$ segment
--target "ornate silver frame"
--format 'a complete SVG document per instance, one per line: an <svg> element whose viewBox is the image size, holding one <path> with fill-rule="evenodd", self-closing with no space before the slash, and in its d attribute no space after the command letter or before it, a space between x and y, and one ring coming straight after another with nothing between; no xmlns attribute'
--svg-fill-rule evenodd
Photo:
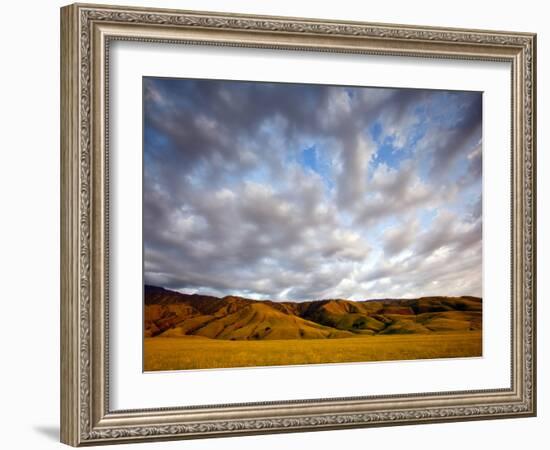
<svg viewBox="0 0 550 450"><path fill-rule="evenodd" d="M74 4L61 9L61 413L61 441L74 446L168 439L192 438L452 421L532 416L536 415L535 265L536 261L535 132L536 34L456 29L274 17ZM505 61L512 64L512 135L512 326L511 385L508 389L311 400L150 410L112 411L109 407L108 384L108 273L107 269L108 185L108 118L107 101L109 43L114 40L129 40L319 51Z"/></svg>

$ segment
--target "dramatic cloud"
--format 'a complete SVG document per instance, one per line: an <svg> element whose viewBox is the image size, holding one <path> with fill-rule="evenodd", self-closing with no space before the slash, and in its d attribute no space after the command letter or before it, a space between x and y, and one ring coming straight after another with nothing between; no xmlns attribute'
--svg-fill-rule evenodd
<svg viewBox="0 0 550 450"><path fill-rule="evenodd" d="M481 131L482 97L480 93L405 89L359 88L295 84L144 78L144 258L145 282L174 289L218 295L242 295L255 298L300 300L342 297L357 299L435 295L481 295L481 174L482 168Z"/></svg>

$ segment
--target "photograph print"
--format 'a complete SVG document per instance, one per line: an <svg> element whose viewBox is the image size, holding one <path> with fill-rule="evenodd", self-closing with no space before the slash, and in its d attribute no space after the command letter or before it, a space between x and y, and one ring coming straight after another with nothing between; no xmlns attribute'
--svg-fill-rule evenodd
<svg viewBox="0 0 550 450"><path fill-rule="evenodd" d="M144 371L205 369L473 357L482 357L482 92L198 79L143 77L143 367Z"/></svg>

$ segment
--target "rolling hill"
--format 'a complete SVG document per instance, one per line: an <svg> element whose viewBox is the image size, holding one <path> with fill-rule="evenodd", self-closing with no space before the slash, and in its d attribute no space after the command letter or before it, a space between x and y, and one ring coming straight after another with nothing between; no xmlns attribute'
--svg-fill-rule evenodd
<svg viewBox="0 0 550 450"><path fill-rule="evenodd" d="M383 299L359 301L340 299L319 300L302 302L288 302L260 301L232 296L218 297L181 293L154 286L144 286L144 337L176 337L193 336L200 338L228 340L333 339L372 335L415 334L474 331L482 329L482 299L475 297L424 297L416 299Z"/></svg>

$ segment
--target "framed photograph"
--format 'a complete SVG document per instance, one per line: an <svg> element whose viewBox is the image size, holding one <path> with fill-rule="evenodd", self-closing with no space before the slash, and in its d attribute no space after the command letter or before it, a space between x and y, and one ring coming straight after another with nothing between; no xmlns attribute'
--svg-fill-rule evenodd
<svg viewBox="0 0 550 450"><path fill-rule="evenodd" d="M536 35L529 33L457 29L74 4L61 9L62 319L61 340L61 441L74 446L129 442L529 416L536 415L535 288L536 234L535 191L535 145Z"/></svg>

